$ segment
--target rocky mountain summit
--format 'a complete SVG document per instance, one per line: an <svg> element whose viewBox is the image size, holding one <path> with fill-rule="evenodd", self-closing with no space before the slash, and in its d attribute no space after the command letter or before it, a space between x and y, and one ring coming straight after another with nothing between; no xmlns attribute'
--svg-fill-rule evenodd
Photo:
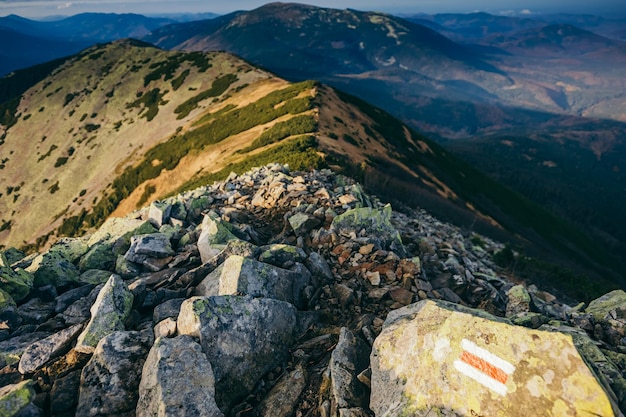
<svg viewBox="0 0 626 417"><path fill-rule="evenodd" d="M493 261L504 245L437 220L424 211L404 208L400 211L365 193L357 182L329 170L291 172L287 166L273 164L160 201L122 218L111 218L90 236L61 239L46 252L27 256L12 248L0 253L0 416L360 416L619 415L626 407L626 346L625 329L626 293L618 289L588 304L574 305L532 285L512 281Z"/></svg>

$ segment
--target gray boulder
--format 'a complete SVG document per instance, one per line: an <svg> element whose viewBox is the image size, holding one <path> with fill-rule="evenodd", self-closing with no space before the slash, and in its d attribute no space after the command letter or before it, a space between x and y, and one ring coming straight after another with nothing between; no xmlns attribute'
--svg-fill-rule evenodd
<svg viewBox="0 0 626 417"><path fill-rule="evenodd" d="M228 257L225 262L207 276L196 288L195 294L200 296L245 294L250 296L272 298L294 303L294 291L299 292L302 288L294 288L294 282L298 280L298 275L291 271L240 256L236 255Z"/></svg>
<svg viewBox="0 0 626 417"><path fill-rule="evenodd" d="M321 224L321 220L311 214L305 213L300 212L293 215L288 218L288 221L292 229L297 236L304 236L310 231L317 227Z"/></svg>
<svg viewBox="0 0 626 417"><path fill-rule="evenodd" d="M61 355L67 351L83 325L74 325L36 342L28 346L21 357L18 368L19 372L23 374L32 373L44 365L51 360Z"/></svg>
<svg viewBox="0 0 626 417"><path fill-rule="evenodd" d="M76 414L80 416L132 416L137 406L139 383L144 362L152 344L153 338L151 333L134 331L128 332L121 331L112 333L100 340L91 359L82 371L78 404Z"/></svg>
<svg viewBox="0 0 626 417"><path fill-rule="evenodd" d="M363 385L357 379L357 375L363 371L368 365L368 361L369 349L363 340L357 337L350 331L344 327L340 332L339 340L331 355L329 366L332 399L331 408L334 414L338 413L342 409L348 409L358 407L363 407L367 405L367 399L366 392Z"/></svg>
<svg viewBox="0 0 626 417"><path fill-rule="evenodd" d="M169 221L172 210L172 204L165 201L156 201L150 204L148 215L150 223L156 228L158 229Z"/></svg>
<svg viewBox="0 0 626 417"><path fill-rule="evenodd" d="M166 258L176 254L172 248L169 237L167 235L159 233L153 233L151 234L139 235L131 237L131 245L130 247L124 256L129 261L139 264L143 264L150 258Z"/></svg>
<svg viewBox="0 0 626 417"><path fill-rule="evenodd" d="M92 353L100 340L115 331L124 330L124 322L128 317L130 313L133 300L133 296L119 276L115 275L111 276L98 295L93 305L90 310L91 314L91 319L83 332L79 336L75 349L76 351L84 353Z"/></svg>
<svg viewBox="0 0 626 417"><path fill-rule="evenodd" d="M63 253L59 252L50 251L39 255L35 258L30 266L25 270L33 274L34 278L34 285L38 287L46 285L53 285L57 287L76 282L78 282L79 272L77 268Z"/></svg>
<svg viewBox="0 0 626 417"><path fill-rule="evenodd" d="M186 417L224 417L215 402L215 381L211 365L199 344L191 337L183 335L172 339L164 338L158 338L151 349L145 362L139 386L139 397L136 409L136 417Z"/></svg>
<svg viewBox="0 0 626 417"><path fill-rule="evenodd" d="M272 299L232 296L214 296L212 297L195 297L187 300L182 304L180 314L177 321L179 334L185 334L199 338L203 350L211 362L216 380L216 400L221 409L227 409L236 401L251 391L261 376L281 363L285 358L294 339L294 330L296 326L296 308L287 302Z"/></svg>

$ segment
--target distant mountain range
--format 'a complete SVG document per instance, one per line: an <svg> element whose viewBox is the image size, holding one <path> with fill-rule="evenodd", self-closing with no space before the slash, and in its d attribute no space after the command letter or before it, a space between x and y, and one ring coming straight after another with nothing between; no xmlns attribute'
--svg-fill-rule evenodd
<svg viewBox="0 0 626 417"><path fill-rule="evenodd" d="M36 21L13 15L0 18L0 75L22 68L45 62L57 58L74 54L89 46L99 43L125 38L139 38L160 27L175 22L175 20L166 18L149 18L141 15L131 14L115 14L85 13L53 21Z"/></svg>

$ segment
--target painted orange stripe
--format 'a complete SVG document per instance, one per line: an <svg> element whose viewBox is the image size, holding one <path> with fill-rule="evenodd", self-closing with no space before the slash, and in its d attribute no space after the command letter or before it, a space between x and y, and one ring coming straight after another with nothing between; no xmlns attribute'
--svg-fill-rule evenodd
<svg viewBox="0 0 626 417"><path fill-rule="evenodd" d="M490 377L503 384L506 384L508 377L507 373L479 357L473 354L463 350L460 360L475 368L479 370Z"/></svg>

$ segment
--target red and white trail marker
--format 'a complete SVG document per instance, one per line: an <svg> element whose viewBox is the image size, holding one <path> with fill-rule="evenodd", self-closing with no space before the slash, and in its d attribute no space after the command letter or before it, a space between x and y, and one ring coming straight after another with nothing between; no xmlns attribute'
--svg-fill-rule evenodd
<svg viewBox="0 0 626 417"><path fill-rule="evenodd" d="M466 339L462 339L461 344L463 351L458 359L454 361L454 365L457 370L467 376L473 379L490 389L501 395L506 395L507 391L506 383L509 377L515 370L515 366L501 358L478 346L474 343Z"/></svg>

